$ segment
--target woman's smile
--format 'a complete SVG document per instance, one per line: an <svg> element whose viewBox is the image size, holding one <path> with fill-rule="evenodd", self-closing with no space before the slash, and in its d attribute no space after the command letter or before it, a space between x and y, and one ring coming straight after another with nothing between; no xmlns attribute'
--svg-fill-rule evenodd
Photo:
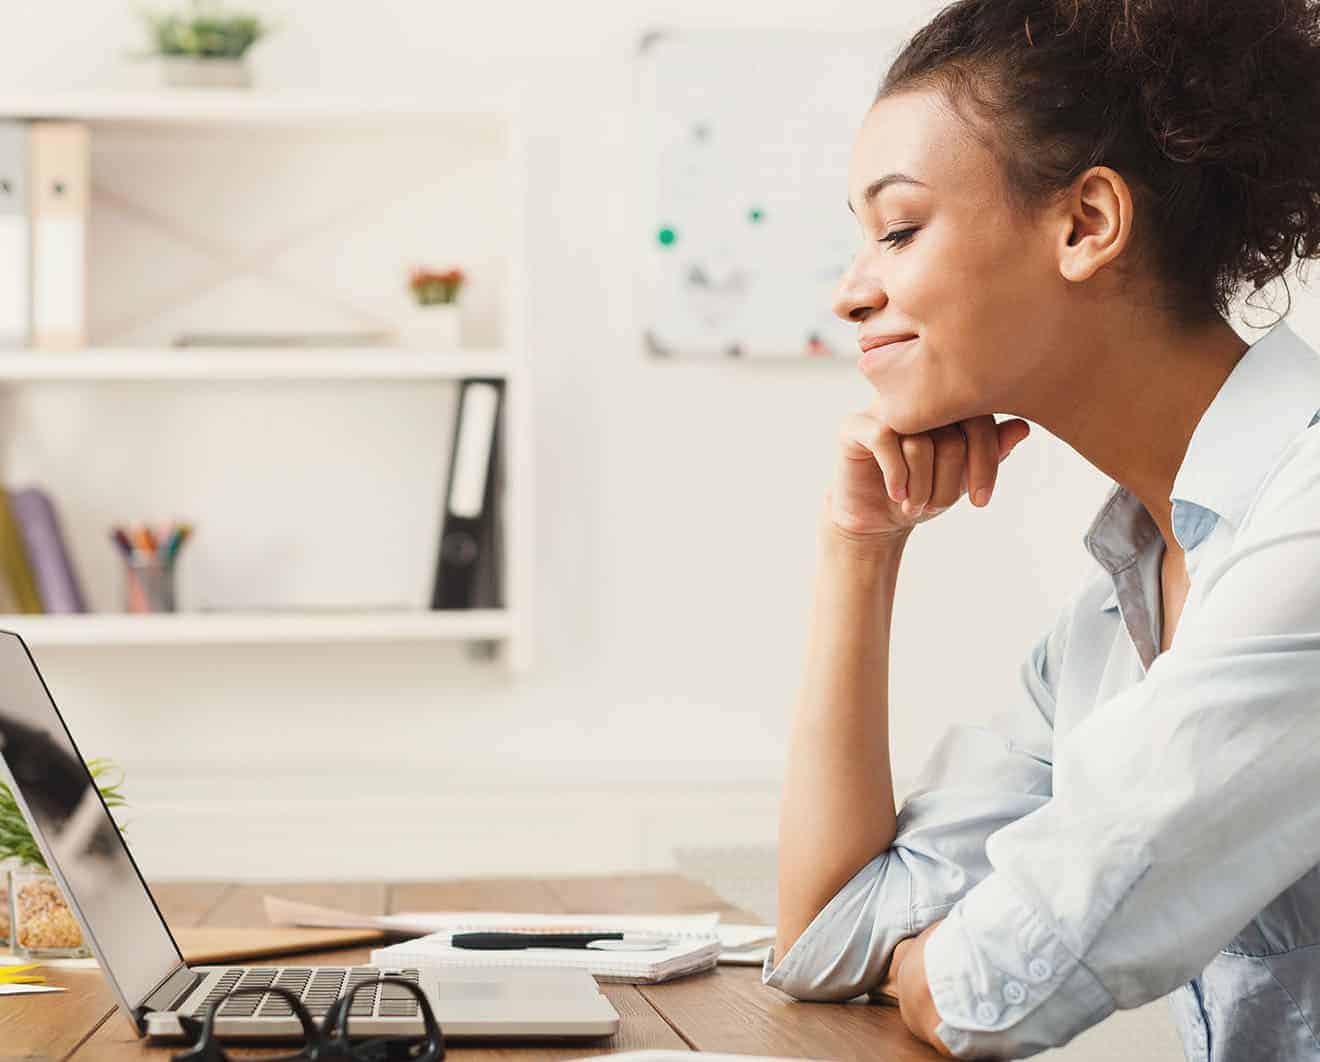
<svg viewBox="0 0 1320 1062"><path fill-rule="evenodd" d="M867 375L869 371L878 367L893 357L902 355L909 351L912 346L917 343L919 337L914 336L908 339L887 343L863 352L858 360L858 366L863 375Z"/></svg>

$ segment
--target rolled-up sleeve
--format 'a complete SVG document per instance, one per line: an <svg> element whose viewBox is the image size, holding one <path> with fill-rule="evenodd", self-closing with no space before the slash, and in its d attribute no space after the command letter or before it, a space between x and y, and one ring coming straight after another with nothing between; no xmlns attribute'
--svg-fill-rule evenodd
<svg viewBox="0 0 1320 1062"><path fill-rule="evenodd" d="M829 900L778 963L772 949L763 966L762 982L803 1000L841 1001L872 992L886 976L894 947L938 919L991 870L984 851L988 835L1040 807L1050 798L1055 679L1066 641L1065 612L1051 630L1036 643L1019 670L1025 695L1014 709L995 716L987 726L953 726L937 743L898 814L893 845L866 864Z"/></svg>
<svg viewBox="0 0 1320 1062"><path fill-rule="evenodd" d="M1156 1000L1196 975L1268 903L1320 860L1320 472L1319 436L1308 441L1308 455L1270 476L1227 553L1201 576L1201 603L1183 617L1174 646L1157 657L1141 682L1101 705L1055 744L1054 796L1048 803L997 832L986 843L991 871L962 897L925 943L925 971L940 1021L935 1032L956 1057L1020 1058L1063 1043L1112 1012Z"/></svg>

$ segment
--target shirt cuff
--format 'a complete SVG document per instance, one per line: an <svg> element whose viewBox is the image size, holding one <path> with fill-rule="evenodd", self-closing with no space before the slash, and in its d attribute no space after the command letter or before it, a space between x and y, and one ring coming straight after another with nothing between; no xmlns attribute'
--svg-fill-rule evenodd
<svg viewBox="0 0 1320 1062"><path fill-rule="evenodd" d="M895 943L911 934L910 915L906 905L909 895L906 869L884 852L861 868L821 909L776 965L775 947L771 946L762 965L762 982L798 999L837 1002L869 995L871 985L878 985L887 973ZM902 895L904 904L888 911L881 897ZM885 876L902 873L901 880Z"/></svg>
<svg viewBox="0 0 1320 1062"><path fill-rule="evenodd" d="M996 871L974 886L926 939L924 957L926 977L940 1022L934 1032L955 1057L1023 1057L1064 1043L1116 1010L1115 1001L1099 979L1065 947L1055 930L1035 908L1027 905L1003 874Z"/></svg>

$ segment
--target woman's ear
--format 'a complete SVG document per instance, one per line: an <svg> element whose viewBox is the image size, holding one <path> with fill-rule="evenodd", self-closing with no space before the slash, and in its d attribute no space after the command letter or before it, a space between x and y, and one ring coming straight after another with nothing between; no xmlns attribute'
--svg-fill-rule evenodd
<svg viewBox="0 0 1320 1062"><path fill-rule="evenodd" d="M1058 254L1060 274L1071 282L1085 281L1120 255L1129 242L1133 220L1133 199L1127 182L1112 168L1096 165L1080 175L1063 201Z"/></svg>

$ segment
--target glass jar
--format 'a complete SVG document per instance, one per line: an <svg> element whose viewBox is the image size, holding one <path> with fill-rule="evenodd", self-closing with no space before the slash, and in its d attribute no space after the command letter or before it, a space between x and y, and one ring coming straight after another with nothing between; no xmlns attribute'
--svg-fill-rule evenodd
<svg viewBox="0 0 1320 1062"><path fill-rule="evenodd" d="M9 892L9 865L5 862L0 860L0 897L4 898L0 905L0 948L9 948L11 940L10 926L11 922Z"/></svg>
<svg viewBox="0 0 1320 1062"><path fill-rule="evenodd" d="M39 958L83 958L91 955L76 918L64 898L57 882L47 870L33 866L18 866L9 871L9 888L12 948L21 957Z"/></svg>

